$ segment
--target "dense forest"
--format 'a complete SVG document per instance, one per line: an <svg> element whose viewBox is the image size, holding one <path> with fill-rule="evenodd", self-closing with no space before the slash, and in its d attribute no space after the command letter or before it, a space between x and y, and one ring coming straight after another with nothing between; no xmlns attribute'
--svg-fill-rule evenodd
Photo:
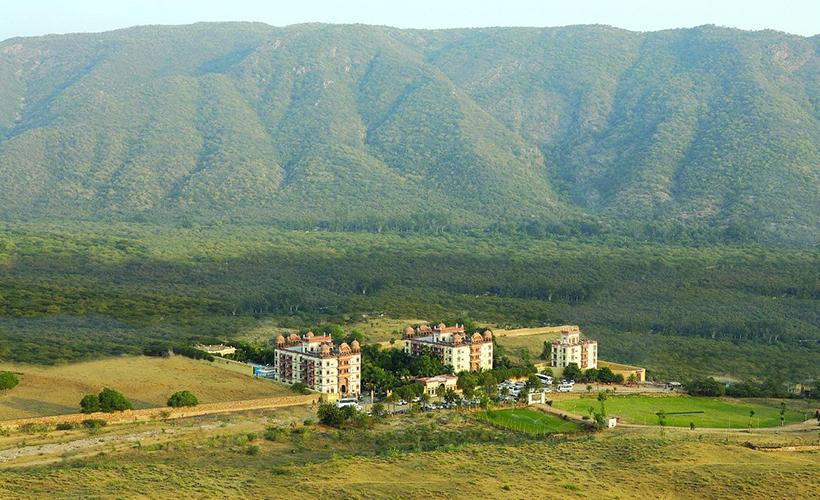
<svg viewBox="0 0 820 500"><path fill-rule="evenodd" d="M654 372L679 377L700 373L797 381L817 378L820 355L818 255L814 250L777 250L756 246L719 246L687 247L585 237L544 238L350 233L284 230L258 226L195 227L187 228L141 224L33 224L0 225L0 358L49 363L139 351L153 341L191 342L202 339L229 339L251 329L263 320L294 328L310 327L323 322L346 323L362 320L362 315L402 318L465 318L505 327L576 323L601 342L601 358L644 365Z"/></svg>
<svg viewBox="0 0 820 500"><path fill-rule="evenodd" d="M820 211L819 40L770 31L751 32L712 26L641 33L600 26L419 30L357 25L300 25L281 28L250 23L207 23L188 26L148 26L110 32L10 39L0 43L0 218L193 223L265 223L289 228L437 233L472 230L535 235L625 235L653 241L816 244ZM536 291L507 291L525 297Z"/></svg>

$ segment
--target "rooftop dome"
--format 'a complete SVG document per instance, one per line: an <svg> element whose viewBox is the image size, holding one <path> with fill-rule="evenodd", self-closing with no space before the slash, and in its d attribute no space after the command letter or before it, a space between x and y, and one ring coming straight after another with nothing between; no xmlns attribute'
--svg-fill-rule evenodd
<svg viewBox="0 0 820 500"><path fill-rule="evenodd" d="M459 334L455 334L453 337L453 343L456 344L461 344L463 341L463 336Z"/></svg>
<svg viewBox="0 0 820 500"><path fill-rule="evenodd" d="M492 332L489 330L485 330L483 336L484 340L487 341L491 341L493 337Z"/></svg>
<svg viewBox="0 0 820 500"><path fill-rule="evenodd" d="M354 352L358 352L360 349L360 344L357 339L356 341L355 338L351 343L351 347L353 351Z"/></svg>
<svg viewBox="0 0 820 500"><path fill-rule="evenodd" d="M404 331L405 336L407 337L411 337L413 336L415 332L412 326L407 326Z"/></svg>
<svg viewBox="0 0 820 500"><path fill-rule="evenodd" d="M339 347L340 352L345 353L351 352L350 351L350 346L345 342L343 342Z"/></svg>
<svg viewBox="0 0 820 500"><path fill-rule="evenodd" d="M472 342L482 342L483 340L483 338L481 334L477 332L473 334L471 338Z"/></svg>
<svg viewBox="0 0 820 500"><path fill-rule="evenodd" d="M440 331L446 328L446 325L444 323L440 323L437 325L437 329Z"/></svg>
<svg viewBox="0 0 820 500"><path fill-rule="evenodd" d="M314 333L312 331L308 331L305 335L305 337L309 339L314 337Z"/></svg>
<svg viewBox="0 0 820 500"><path fill-rule="evenodd" d="M329 355L331 350L330 345L326 343L325 343L321 345L320 351L322 355Z"/></svg>
<svg viewBox="0 0 820 500"><path fill-rule="evenodd" d="M278 335L276 338L276 343L277 345L281 345L285 343L285 339L283 335Z"/></svg>
<svg viewBox="0 0 820 500"><path fill-rule="evenodd" d="M290 342L298 342L299 340L299 336L294 333L293 333L289 335L288 340Z"/></svg>

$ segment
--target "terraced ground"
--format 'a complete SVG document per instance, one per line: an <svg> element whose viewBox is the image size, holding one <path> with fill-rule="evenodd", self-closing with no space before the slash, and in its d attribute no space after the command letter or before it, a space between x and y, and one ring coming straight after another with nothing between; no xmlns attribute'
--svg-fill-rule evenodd
<svg viewBox="0 0 820 500"><path fill-rule="evenodd" d="M662 409L666 414L666 426L688 427L693 422L697 428L747 428L750 424L750 412L754 411L751 421L752 428L776 427L780 425L780 400L746 399L723 399L683 396L656 396L631 395L609 397L605 403L608 415L620 417L625 423L635 424L658 425L659 421L658 412ZM595 394L576 399L557 400L552 403L557 408L582 415L588 414L590 408L599 409L600 404L595 398ZM785 424L803 421L814 413L810 403L801 400L786 400ZM703 412L687 414L673 414L676 412Z"/></svg>
<svg viewBox="0 0 820 500"><path fill-rule="evenodd" d="M173 497L350 498L640 498L812 498L820 487L820 454L816 451L763 452L746 445L797 446L806 451L820 444L820 439L813 428L802 432L691 431L686 429L623 428L575 437L539 437L492 427L466 412L453 411L392 417L370 429L334 430L301 422L316 415L306 407L284 410L108 427L90 439L87 431L78 430L31 435L16 433L0 438L0 450L24 440L34 454L1 465L3 480L0 484L1 498L40 497ZM267 426L287 430L272 440L265 439ZM52 450L48 442L65 442Z"/></svg>
<svg viewBox="0 0 820 500"><path fill-rule="evenodd" d="M76 413L79 409L79 401L85 394L98 392L105 387L117 389L132 401L136 409L165 406L169 396L178 390L188 390L194 393L201 403L215 403L251 399L268 398L293 394L286 386L274 382L260 380L214 366L204 361L197 361L178 356L159 358L140 356L128 356L86 362L49 366L8 363L0 363L0 370L9 370L19 374L20 384L12 390L0 392L0 420Z"/></svg>

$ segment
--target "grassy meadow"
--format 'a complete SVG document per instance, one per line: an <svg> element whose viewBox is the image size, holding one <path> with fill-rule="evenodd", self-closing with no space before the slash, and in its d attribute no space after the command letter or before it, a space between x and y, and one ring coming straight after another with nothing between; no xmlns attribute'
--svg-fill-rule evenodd
<svg viewBox="0 0 820 500"><path fill-rule="evenodd" d="M168 397L178 390L189 390L195 394L201 403L208 403L279 396L292 394L286 386L268 381L259 380L199 361L177 356L162 358L137 356L112 358L94 361L47 366L0 362L0 370L8 370L19 374L20 384L12 390L0 392L0 420L74 413L79 412L79 401L86 393L96 393L105 387L116 388L131 400L135 408L165 406Z"/></svg>
<svg viewBox="0 0 820 500"><path fill-rule="evenodd" d="M494 410L488 411L484 413L483 418L494 425L508 429L533 435L545 435L553 433L572 432L580 430L580 426L572 422L563 420L557 417L534 410L523 408L512 408L514 409Z"/></svg>
<svg viewBox="0 0 820 500"><path fill-rule="evenodd" d="M752 428L776 427L780 425L780 400L744 399L719 399L683 396L656 396L629 395L627 396L611 396L605 401L607 413L611 416L620 417L625 423L653 425L658 425L657 413L661 410L666 411L666 426L689 427L691 421L697 428L746 428L749 424L749 411L755 411L752 421ZM555 400L552 406L581 415L586 415L591 406L597 412L601 404L592 396L576 399ZM813 414L811 402L786 400L785 424L803 421L807 413ZM675 415L672 412L702 411L702 413Z"/></svg>

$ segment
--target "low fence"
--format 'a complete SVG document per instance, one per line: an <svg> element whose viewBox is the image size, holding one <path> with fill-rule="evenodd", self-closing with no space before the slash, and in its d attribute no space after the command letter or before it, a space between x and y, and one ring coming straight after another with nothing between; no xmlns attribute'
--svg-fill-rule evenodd
<svg viewBox="0 0 820 500"><path fill-rule="evenodd" d="M175 408L163 407L133 410L111 413L71 414L0 421L0 428L15 429L28 424L53 425L61 423L68 423L79 424L86 419L100 419L112 424L117 423L127 423L143 421L184 418L212 414L251 410L280 408L316 404L319 400L319 394L310 394L226 402L201 404L193 407Z"/></svg>

